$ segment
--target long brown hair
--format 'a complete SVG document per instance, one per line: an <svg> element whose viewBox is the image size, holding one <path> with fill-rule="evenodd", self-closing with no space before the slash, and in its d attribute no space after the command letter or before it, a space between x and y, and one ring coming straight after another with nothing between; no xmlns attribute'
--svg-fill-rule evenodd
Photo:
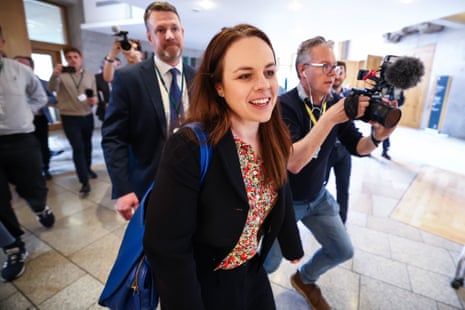
<svg viewBox="0 0 465 310"><path fill-rule="evenodd" d="M257 37L265 42L271 49L276 63L275 52L267 35L259 29L251 25L245 24L241 24L230 28L224 28L214 36L207 47L192 85L190 93L189 107L186 122L197 121L203 123L209 135L209 141L212 146L216 145L219 141L231 128L230 115L231 111L224 99L217 94L215 85L222 81L224 66L224 57L228 49L234 42L247 37ZM261 153L265 169L265 177L268 182L272 182L277 188L282 186L287 180L287 163L292 145L288 129L281 117L279 104L278 102L272 113L270 120L259 125L258 133L261 146Z"/></svg>

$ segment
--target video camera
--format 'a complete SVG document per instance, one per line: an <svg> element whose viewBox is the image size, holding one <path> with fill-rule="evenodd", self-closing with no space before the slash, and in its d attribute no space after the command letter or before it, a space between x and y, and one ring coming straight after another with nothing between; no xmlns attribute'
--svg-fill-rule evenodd
<svg viewBox="0 0 465 310"><path fill-rule="evenodd" d="M396 88L404 90L415 86L424 74L424 65L419 59L411 57L401 57L390 55L384 57L383 62L377 70L359 70L357 77L358 80L372 81L372 88L353 88L351 94L346 98L344 106L346 113L350 119L355 119L357 114L358 100L358 96L366 96L370 97L369 105L364 114L360 119L365 122L372 121L377 122L387 128L391 128L397 125L401 117L401 110L391 106L383 102L381 98L387 98L392 101L395 100L394 92Z"/></svg>
<svg viewBox="0 0 465 310"><path fill-rule="evenodd" d="M121 37L122 39L119 41L122 49L127 51L131 49L131 43L129 42L128 35L128 31L123 31L119 29L120 28L116 26L112 26L112 29L114 33L114 34L112 35Z"/></svg>

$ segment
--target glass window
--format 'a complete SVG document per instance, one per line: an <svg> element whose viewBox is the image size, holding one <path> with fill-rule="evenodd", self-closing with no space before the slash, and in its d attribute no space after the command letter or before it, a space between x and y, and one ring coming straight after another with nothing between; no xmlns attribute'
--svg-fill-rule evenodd
<svg viewBox="0 0 465 310"><path fill-rule="evenodd" d="M24 0L24 4L27 23L27 27L29 35L29 39L32 40L60 44L66 44L65 28L63 19L62 8L59 6L35 0Z"/></svg>

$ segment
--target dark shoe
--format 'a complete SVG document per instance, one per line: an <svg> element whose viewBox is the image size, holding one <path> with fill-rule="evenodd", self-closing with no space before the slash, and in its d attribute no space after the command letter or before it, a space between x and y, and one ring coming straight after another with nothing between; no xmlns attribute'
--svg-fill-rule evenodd
<svg viewBox="0 0 465 310"><path fill-rule="evenodd" d="M7 256L7 260L4 262L1 275L4 282L9 282L22 275L25 269L25 260L28 255L27 250L23 247L12 247L14 248L5 249L4 251Z"/></svg>
<svg viewBox="0 0 465 310"><path fill-rule="evenodd" d="M90 178L93 179L97 179L98 176L97 175L95 172L89 169L88 173Z"/></svg>
<svg viewBox="0 0 465 310"><path fill-rule="evenodd" d="M329 305L323 296L319 287L315 284L304 284L301 279L299 271L291 276L291 284L295 290L301 294L306 300L313 310L329 310L331 309Z"/></svg>
<svg viewBox="0 0 465 310"><path fill-rule="evenodd" d="M382 157L386 158L387 160L391 160L391 156L386 152L388 151L383 151L382 153Z"/></svg>
<svg viewBox="0 0 465 310"><path fill-rule="evenodd" d="M81 193L85 195L89 193L91 191L89 183L84 183L86 184L83 184L80 190L80 194Z"/></svg>
<svg viewBox="0 0 465 310"><path fill-rule="evenodd" d="M63 150L58 150L56 151L50 151L50 156L57 156L63 153L65 151Z"/></svg>
<svg viewBox="0 0 465 310"><path fill-rule="evenodd" d="M43 211L39 212L36 213L37 220L41 223L44 227L49 228L53 226L55 221L55 217L51 209L47 206L46 206Z"/></svg>
<svg viewBox="0 0 465 310"><path fill-rule="evenodd" d="M44 170L43 175L46 180L51 180L52 178L52 176L49 171L45 171Z"/></svg>

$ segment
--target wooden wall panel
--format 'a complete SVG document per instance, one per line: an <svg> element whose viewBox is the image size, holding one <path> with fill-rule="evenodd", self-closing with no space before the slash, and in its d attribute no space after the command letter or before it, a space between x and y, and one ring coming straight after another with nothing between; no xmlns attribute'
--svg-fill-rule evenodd
<svg viewBox="0 0 465 310"><path fill-rule="evenodd" d="M26 20L23 2L22 0L10 0L8 1L2 1L0 12L0 25L2 26L4 38L6 42L4 50L9 58L13 57L16 55L31 55L31 44L28 38Z"/></svg>
<svg viewBox="0 0 465 310"><path fill-rule="evenodd" d="M427 97L428 87L430 83L431 73L431 69L435 52L435 45L433 44L418 48L413 51L412 56L419 58L423 62L425 69L425 74L417 86L404 92L406 100L402 108L402 117L400 123L401 125L414 128L420 128L423 114L425 110L425 104Z"/></svg>

